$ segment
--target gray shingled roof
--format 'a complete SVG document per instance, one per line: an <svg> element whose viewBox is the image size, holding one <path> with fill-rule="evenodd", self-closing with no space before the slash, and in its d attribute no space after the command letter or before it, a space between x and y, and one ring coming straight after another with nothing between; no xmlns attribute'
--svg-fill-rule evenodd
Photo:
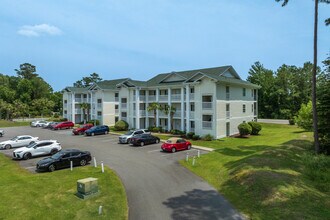
<svg viewBox="0 0 330 220"><path fill-rule="evenodd" d="M90 87L66 87L66 88L62 90L64 91L71 92L80 93L87 92L89 88Z"/></svg>
<svg viewBox="0 0 330 220"><path fill-rule="evenodd" d="M133 80L129 78L125 78L112 80L106 80L96 83L96 87L97 86L102 89L113 89L113 90L117 89L117 85L122 84L128 84L132 86L143 87L154 87L168 85L180 85L193 76L198 73L202 73L206 76L225 83L244 85L257 88L260 88L260 86L251 83L240 79L227 77L221 75L230 69L231 71L239 77L232 66L223 66L219 67L200 69L186 71L182 71L166 73L159 74L152 78L147 81L143 81ZM183 79L176 82L161 82L167 77L173 74L176 74ZM80 92L87 91L89 88L84 88L66 87L75 92Z"/></svg>

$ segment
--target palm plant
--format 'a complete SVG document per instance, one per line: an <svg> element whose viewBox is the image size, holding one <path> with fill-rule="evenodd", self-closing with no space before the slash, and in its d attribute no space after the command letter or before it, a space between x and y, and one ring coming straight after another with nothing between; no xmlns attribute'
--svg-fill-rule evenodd
<svg viewBox="0 0 330 220"><path fill-rule="evenodd" d="M84 123L86 123L86 109L87 111L87 122L88 120L90 105L89 103L80 103L79 105L83 112L83 115Z"/></svg>
<svg viewBox="0 0 330 220"><path fill-rule="evenodd" d="M316 104L317 103L316 98L316 83L317 63L317 46L318 26L318 2L323 3L330 4L330 0L315 0L314 13L314 52L312 82L312 100L313 120L314 141L314 144L316 153L320 153L321 149L320 148L319 138L318 127L318 120ZM276 0L277 2L281 2L283 1L282 6L284 6L288 4L289 0ZM325 20L326 25L330 25L330 18L329 18Z"/></svg>
<svg viewBox="0 0 330 220"><path fill-rule="evenodd" d="M154 103L150 103L147 108L148 113L149 111L153 111L154 115L154 127L156 127L156 122L157 118L156 114L157 116L157 110L162 110L162 107L159 103L153 102Z"/></svg>
<svg viewBox="0 0 330 220"><path fill-rule="evenodd" d="M173 130L174 126L174 115L176 111L176 108L175 107L170 105L166 105L164 109L163 110L166 115L170 114L168 115L170 115L171 126L171 130Z"/></svg>

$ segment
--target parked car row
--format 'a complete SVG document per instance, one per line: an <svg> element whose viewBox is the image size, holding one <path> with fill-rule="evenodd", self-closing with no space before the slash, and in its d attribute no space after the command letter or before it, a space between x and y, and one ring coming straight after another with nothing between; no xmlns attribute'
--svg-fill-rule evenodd
<svg viewBox="0 0 330 220"><path fill-rule="evenodd" d="M30 124L31 127L39 127L46 128L54 130L68 129L72 129L74 127L74 123L70 121L58 122L51 122L43 120L38 120L40 121L32 121Z"/></svg>

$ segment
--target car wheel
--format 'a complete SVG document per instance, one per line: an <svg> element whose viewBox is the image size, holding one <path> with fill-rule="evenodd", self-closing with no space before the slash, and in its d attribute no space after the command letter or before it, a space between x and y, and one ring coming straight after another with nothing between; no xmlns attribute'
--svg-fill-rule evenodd
<svg viewBox="0 0 330 220"><path fill-rule="evenodd" d="M105 134L108 134L110 132L106 131L105 130Z"/></svg>
<svg viewBox="0 0 330 220"><path fill-rule="evenodd" d="M187 148L187 150L190 150L191 149L191 145L188 145Z"/></svg>
<svg viewBox="0 0 330 220"><path fill-rule="evenodd" d="M78 135L83 135L85 133L83 132L78 132Z"/></svg>
<svg viewBox="0 0 330 220"><path fill-rule="evenodd" d="M157 138L155 143L158 144L160 142L159 138L158 140Z"/></svg>
<svg viewBox="0 0 330 220"><path fill-rule="evenodd" d="M141 148L142 147L146 144L142 141L141 143L140 143Z"/></svg>
<svg viewBox="0 0 330 220"><path fill-rule="evenodd" d="M129 144L130 142L130 138L128 138L126 143Z"/></svg>
<svg viewBox="0 0 330 220"><path fill-rule="evenodd" d="M2 133L0 133L0 137L2 137Z"/></svg>
<svg viewBox="0 0 330 220"><path fill-rule="evenodd" d="M39 123L36 127L40 127Z"/></svg>
<svg viewBox="0 0 330 220"><path fill-rule="evenodd" d="M10 143L9 145L8 143L6 146L5 144L5 149L10 149L11 147Z"/></svg>
<svg viewBox="0 0 330 220"><path fill-rule="evenodd" d="M175 153L176 152L176 148L173 147L171 150L172 153Z"/></svg>
<svg viewBox="0 0 330 220"><path fill-rule="evenodd" d="M56 169L55 165L51 164L48 168L49 171L52 172L56 170Z"/></svg>
<svg viewBox="0 0 330 220"><path fill-rule="evenodd" d="M50 153L52 155L56 154L58 151L57 149L52 149Z"/></svg>
<svg viewBox="0 0 330 220"><path fill-rule="evenodd" d="M23 159L27 160L31 158L32 157L31 153L26 153L23 155Z"/></svg>
<svg viewBox="0 0 330 220"><path fill-rule="evenodd" d="M82 159L80 162L81 167L82 166L85 166L87 162L85 159Z"/></svg>
<svg viewBox="0 0 330 220"><path fill-rule="evenodd" d="M93 132L92 131L91 136L94 136L96 134Z"/></svg>

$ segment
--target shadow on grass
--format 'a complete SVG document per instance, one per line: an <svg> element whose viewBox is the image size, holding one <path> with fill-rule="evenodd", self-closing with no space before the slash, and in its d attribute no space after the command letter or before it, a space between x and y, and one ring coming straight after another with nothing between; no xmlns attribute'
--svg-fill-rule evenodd
<svg viewBox="0 0 330 220"><path fill-rule="evenodd" d="M269 146L264 146L260 145L262 146L239 146L236 148L235 149L226 147L225 148L221 148L214 151L215 152L230 156L245 156L249 155L254 154L257 152L264 150L268 148L272 148Z"/></svg>
<svg viewBox="0 0 330 220"><path fill-rule="evenodd" d="M233 207L221 196L215 191L211 190L207 190L193 189L195 190L188 191L184 194L180 196L170 198L166 201L162 203L173 210L172 219L189 220L198 220L221 219L243 219Z"/></svg>

